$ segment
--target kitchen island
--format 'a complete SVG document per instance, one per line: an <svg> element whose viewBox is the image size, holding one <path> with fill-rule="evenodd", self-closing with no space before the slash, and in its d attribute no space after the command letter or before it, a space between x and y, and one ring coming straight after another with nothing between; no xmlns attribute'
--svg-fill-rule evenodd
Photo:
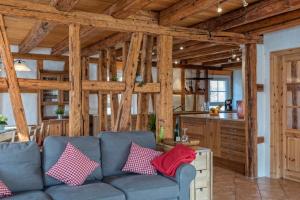
<svg viewBox="0 0 300 200"><path fill-rule="evenodd" d="M200 140L200 146L204 147L209 148L213 151L214 157L214 163L217 165L228 168L241 173L245 173L246 151L245 122L244 119L239 118L236 113L220 113L219 116L211 116L208 114L198 114L180 115L180 124L181 128L187 128L187 135L191 138Z"/></svg>

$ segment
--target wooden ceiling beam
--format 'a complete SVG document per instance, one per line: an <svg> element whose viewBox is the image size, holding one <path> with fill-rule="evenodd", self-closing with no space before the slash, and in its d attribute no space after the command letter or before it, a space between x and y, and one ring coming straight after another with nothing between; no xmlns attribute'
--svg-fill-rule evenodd
<svg viewBox="0 0 300 200"><path fill-rule="evenodd" d="M161 25L165 25L167 26L177 24L175 23L185 19L200 12L206 11L209 8L216 5L216 1L208 0L181 0L176 3L170 7L165 9L160 12L160 18L159 22ZM222 3L226 1L227 0L221 0L220 3Z"/></svg>
<svg viewBox="0 0 300 200"><path fill-rule="evenodd" d="M117 33L113 35L108 37L105 39L91 45L82 49L82 55L87 56L91 56L93 55L102 49L102 50L113 46L117 44L125 41L129 41L131 37L131 33Z"/></svg>
<svg viewBox="0 0 300 200"><path fill-rule="evenodd" d="M232 57L230 55L228 58L224 58L212 61L206 62L201 63L204 65L212 66L216 66L226 64L228 64L240 62L240 61L233 60L232 62L228 62L228 59Z"/></svg>
<svg viewBox="0 0 300 200"><path fill-rule="evenodd" d="M216 44L208 42L204 42L202 43L198 43L198 44L186 47L185 47L183 43L179 48L180 49L173 50L173 55L174 57L179 56L184 53L185 54L191 52L198 51L202 49L210 48L211 47L216 46ZM183 48L181 51L180 47L184 47Z"/></svg>
<svg viewBox="0 0 300 200"><path fill-rule="evenodd" d="M246 8L241 8L222 15L221 17L216 17L200 23L192 27L213 31L228 30L228 29L250 23L264 19L277 15L298 9L300 8L300 0L262 0L264 1L259 1L250 5Z"/></svg>
<svg viewBox="0 0 300 200"><path fill-rule="evenodd" d="M188 64L192 64L208 62L226 58L227 59L231 57L232 57L233 53L235 53L237 57L239 57L241 56L241 52L236 52L228 51L230 52L225 52L214 54L202 56L196 58L185 60L187 61L182 61Z"/></svg>
<svg viewBox="0 0 300 200"><path fill-rule="evenodd" d="M22 42L21 43L19 47L19 52L22 53L27 53L40 44L44 39L57 25L57 24L58 23L39 20L33 27ZM50 2L50 6L52 6L58 10L63 11L69 11L75 7L79 0L51 0Z"/></svg>
<svg viewBox="0 0 300 200"><path fill-rule="evenodd" d="M121 19L125 19L130 16L132 16L136 14L146 6L155 0L121 0L119 1L118 1L103 12L103 14L109 15L116 18ZM65 39L53 47L52 54L55 55L59 55L67 52L68 50L68 40L66 37ZM81 38L85 38L86 37L90 34L96 31L98 31L93 27L88 27L80 32ZM97 43L106 43L104 42L99 41L89 46L93 48L97 46ZM139 17L134 17L133 16L134 20L139 20ZM93 54L92 52L89 54Z"/></svg>
<svg viewBox="0 0 300 200"><path fill-rule="evenodd" d="M192 52L184 53L180 54L182 55L172 56L176 59L182 59L186 60L187 59L196 58L200 56L202 56L214 54L226 52L238 51L240 47L238 46L232 46L220 45L216 45L211 47L198 50Z"/></svg>

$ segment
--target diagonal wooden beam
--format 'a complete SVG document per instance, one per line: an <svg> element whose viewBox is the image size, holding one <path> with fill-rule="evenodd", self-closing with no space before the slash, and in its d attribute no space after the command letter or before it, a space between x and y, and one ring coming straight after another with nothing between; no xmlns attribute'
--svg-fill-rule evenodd
<svg viewBox="0 0 300 200"><path fill-rule="evenodd" d="M217 2L212 0L181 0L176 3L170 7L165 9L160 12L160 22L158 22L162 25L172 25L187 18L200 12L206 11L209 7L216 6ZM227 0L220 0L220 4L226 1Z"/></svg>
<svg viewBox="0 0 300 200"><path fill-rule="evenodd" d="M14 116L17 128L19 139L19 140L24 141L28 141L29 139L29 132L25 115L21 96L20 91L19 83L18 82L16 72L14 67L14 63L11 51L10 50L10 46L9 44L3 17L4 16L0 15L0 50L1 56L4 66L7 78L8 91L10 98L12 106Z"/></svg>
<svg viewBox="0 0 300 200"><path fill-rule="evenodd" d="M284 13L295 10L300 8L300 0L262 0L264 1L259 1L250 5L246 8L241 8L237 10L232 11L223 15L222 16L210 19L204 22L202 22L192 27L213 31L226 30L249 23L253 22Z"/></svg>
<svg viewBox="0 0 300 200"><path fill-rule="evenodd" d="M117 119L115 125L116 126L112 129L115 131L126 130L129 130L128 129L130 125L131 105L132 95L134 89L134 85L137 68L138 63L138 59L142 41L143 37L143 33L133 33L129 49L125 68L124 72L125 84L125 91L122 96L122 98L118 111Z"/></svg>
<svg viewBox="0 0 300 200"><path fill-rule="evenodd" d="M105 10L103 13L119 19L124 19L130 16L134 15L155 0L120 0ZM52 55L57 55L65 53L68 51L68 39L66 38L55 46L53 48ZM95 28L91 27L87 27L84 31L83 29L81 33L81 38L83 38L88 35L96 31ZM94 47L100 46L96 44L103 43L100 41L91 46L92 50L96 50L92 48ZM97 51L99 50L98 48Z"/></svg>
<svg viewBox="0 0 300 200"><path fill-rule="evenodd" d="M40 44L44 39L57 25L57 23L49 22L40 20L36 23L28 34L25 38L21 43L19 47L19 52L22 53L27 53ZM70 11L77 4L79 0L50 0L50 5L57 9L61 11Z"/></svg>

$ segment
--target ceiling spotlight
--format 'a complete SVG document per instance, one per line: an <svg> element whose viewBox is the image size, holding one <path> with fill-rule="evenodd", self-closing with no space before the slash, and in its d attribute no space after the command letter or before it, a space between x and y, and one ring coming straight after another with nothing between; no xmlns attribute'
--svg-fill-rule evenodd
<svg viewBox="0 0 300 200"><path fill-rule="evenodd" d="M248 4L247 0L242 0L243 6L246 7L248 6Z"/></svg>
<svg viewBox="0 0 300 200"><path fill-rule="evenodd" d="M175 59L174 64L179 64L179 62L180 61L176 60Z"/></svg>
<svg viewBox="0 0 300 200"><path fill-rule="evenodd" d="M236 53L232 54L232 58L234 59L238 56L235 54Z"/></svg>
<svg viewBox="0 0 300 200"><path fill-rule="evenodd" d="M155 55L155 52L152 52L152 55Z"/></svg>
<svg viewBox="0 0 300 200"><path fill-rule="evenodd" d="M179 49L182 50L185 48L182 46L181 45Z"/></svg>
<svg viewBox="0 0 300 200"><path fill-rule="evenodd" d="M239 63L240 59L239 56L238 58L237 56L236 61L238 61Z"/></svg>
<svg viewBox="0 0 300 200"><path fill-rule="evenodd" d="M220 15L221 14L223 10L220 4L220 1L218 0L217 7L217 11Z"/></svg>

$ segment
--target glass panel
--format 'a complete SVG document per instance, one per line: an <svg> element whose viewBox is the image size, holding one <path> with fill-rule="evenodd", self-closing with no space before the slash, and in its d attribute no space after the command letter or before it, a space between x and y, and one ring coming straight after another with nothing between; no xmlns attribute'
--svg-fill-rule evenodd
<svg viewBox="0 0 300 200"><path fill-rule="evenodd" d="M218 92L211 92L210 95L210 102L218 102Z"/></svg>
<svg viewBox="0 0 300 200"><path fill-rule="evenodd" d="M218 90L221 91L226 91L226 81L218 81Z"/></svg>
<svg viewBox="0 0 300 200"><path fill-rule="evenodd" d="M218 91L218 81L210 81L210 91Z"/></svg>
<svg viewBox="0 0 300 200"><path fill-rule="evenodd" d="M57 90L43 90L43 102L58 102L58 95L59 91Z"/></svg>
<svg viewBox="0 0 300 200"><path fill-rule="evenodd" d="M300 109L298 108L287 108L287 128L290 129L300 129Z"/></svg>
<svg viewBox="0 0 300 200"><path fill-rule="evenodd" d="M218 95L218 102L225 102L226 98L226 92L219 92Z"/></svg>
<svg viewBox="0 0 300 200"><path fill-rule="evenodd" d="M291 61L293 62L289 62L287 66L287 72L286 70L287 76L287 83L300 83L300 61Z"/></svg>

